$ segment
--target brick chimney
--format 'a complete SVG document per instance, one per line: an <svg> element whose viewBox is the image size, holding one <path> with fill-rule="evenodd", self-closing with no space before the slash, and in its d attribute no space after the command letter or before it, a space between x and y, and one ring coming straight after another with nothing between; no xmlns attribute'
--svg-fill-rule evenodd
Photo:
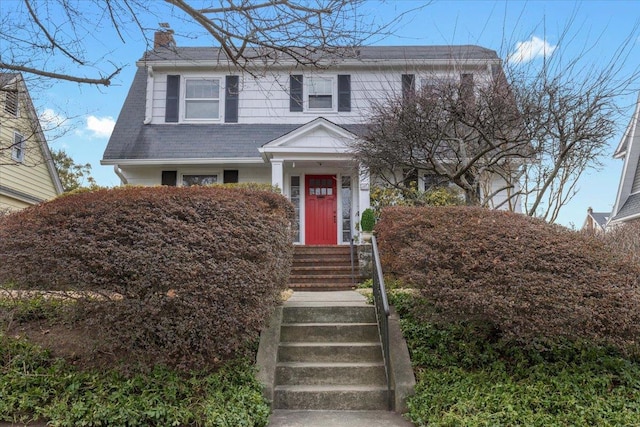
<svg viewBox="0 0 640 427"><path fill-rule="evenodd" d="M176 48L176 43L174 37L173 38L174 31L170 29L160 30L155 32L154 37L154 50L157 50L159 48Z"/></svg>

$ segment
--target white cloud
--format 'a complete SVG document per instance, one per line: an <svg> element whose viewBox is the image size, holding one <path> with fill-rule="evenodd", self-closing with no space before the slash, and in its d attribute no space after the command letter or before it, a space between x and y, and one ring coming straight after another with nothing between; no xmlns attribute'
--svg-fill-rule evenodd
<svg viewBox="0 0 640 427"><path fill-rule="evenodd" d="M46 108L39 116L39 118L42 128L46 131L55 129L59 129L68 125L66 117L58 113L54 110L50 108Z"/></svg>
<svg viewBox="0 0 640 427"><path fill-rule="evenodd" d="M113 118L109 116L104 117L100 118L92 115L87 117L86 122L86 129L92 132L94 137L103 138L108 138L111 134L115 125L115 122Z"/></svg>
<svg viewBox="0 0 640 427"><path fill-rule="evenodd" d="M520 63L528 62L536 58L550 56L557 47L558 46L549 44L546 40L541 39L535 36L532 36L531 40L516 43L516 51L509 56L509 61L517 64Z"/></svg>

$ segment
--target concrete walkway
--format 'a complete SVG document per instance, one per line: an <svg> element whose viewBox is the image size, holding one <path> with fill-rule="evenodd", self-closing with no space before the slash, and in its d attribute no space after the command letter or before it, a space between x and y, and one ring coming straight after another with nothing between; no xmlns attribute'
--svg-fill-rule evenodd
<svg viewBox="0 0 640 427"><path fill-rule="evenodd" d="M414 425L395 412L379 411L326 411L282 410L275 410L272 414L268 426L271 427L411 427Z"/></svg>
<svg viewBox="0 0 640 427"><path fill-rule="evenodd" d="M274 410L269 421L268 427L413 427L411 423L395 412L381 411L331 411L309 410ZM284 304L288 306L319 306L334 305L341 306L366 305L366 298L357 292L349 291L314 292L296 291Z"/></svg>

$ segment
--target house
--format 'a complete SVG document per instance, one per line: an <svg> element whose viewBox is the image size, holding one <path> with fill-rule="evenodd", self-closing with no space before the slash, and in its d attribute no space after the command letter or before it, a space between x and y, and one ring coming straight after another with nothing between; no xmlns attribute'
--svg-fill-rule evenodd
<svg viewBox="0 0 640 427"><path fill-rule="evenodd" d="M640 96L639 96L634 113L619 144L614 153L614 158L623 159L623 166L618 190L611 215L609 221L609 225L618 224L634 220L640 218L640 109Z"/></svg>
<svg viewBox="0 0 640 427"><path fill-rule="evenodd" d="M22 75L18 73L0 73L0 211L21 209L55 197L64 191L56 170L36 112Z"/></svg>
<svg viewBox="0 0 640 427"><path fill-rule="evenodd" d="M581 230L596 234L600 233L604 233L606 230L606 226L611 214L610 212L594 212L590 206L587 210L587 216Z"/></svg>
<svg viewBox="0 0 640 427"><path fill-rule="evenodd" d="M112 166L123 184L187 186L197 184L251 182L269 183L280 188L295 206L298 217L296 241L301 244L312 245L350 243L361 213L369 204L371 178L367 170L359 166L351 152L351 142L365 133L369 109L376 101L403 94L419 85L429 84L433 76L462 80L467 84L480 84L496 74L502 63L494 51L478 46L370 46L344 50L344 55L327 59L321 67L307 68L289 59L278 58L274 53L250 70L238 71L219 48L176 47L174 41L166 42L157 46L137 62L137 72L100 164ZM419 175L419 184L422 189L431 177Z"/></svg>

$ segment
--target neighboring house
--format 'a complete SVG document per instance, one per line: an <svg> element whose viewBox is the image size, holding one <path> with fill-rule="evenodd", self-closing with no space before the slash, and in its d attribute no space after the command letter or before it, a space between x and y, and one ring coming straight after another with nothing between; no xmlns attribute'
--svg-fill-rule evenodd
<svg viewBox="0 0 640 427"><path fill-rule="evenodd" d="M610 212L594 212L590 206L587 211L587 216L583 225L582 230L590 232L595 234L604 233L611 214Z"/></svg>
<svg viewBox="0 0 640 427"><path fill-rule="evenodd" d="M0 211L21 209L55 197L63 192L62 186L56 170L38 118L22 75L18 73L0 73Z"/></svg>
<svg viewBox="0 0 640 427"><path fill-rule="evenodd" d="M280 188L295 206L298 217L296 242L309 245L349 243L355 232L360 213L370 205L370 175L354 159L350 149L351 143L366 131L366 124L372 103L402 94L433 81L434 76L479 84L492 78L501 68L501 61L494 51L476 46L374 46L355 48L329 60L320 68L303 67L290 59L272 60L270 65L243 72L238 71L218 48L176 47L174 42L165 40L164 46L157 46L137 63L138 69L101 162L112 166L123 184L187 186L197 184L246 182L270 183ZM433 177L418 175L420 188Z"/></svg>
<svg viewBox="0 0 640 427"><path fill-rule="evenodd" d="M626 222L640 218L640 104L640 96L639 96L634 113L628 126L614 154L614 158L623 159L623 167L618 191L609 222L611 224L617 224Z"/></svg>

